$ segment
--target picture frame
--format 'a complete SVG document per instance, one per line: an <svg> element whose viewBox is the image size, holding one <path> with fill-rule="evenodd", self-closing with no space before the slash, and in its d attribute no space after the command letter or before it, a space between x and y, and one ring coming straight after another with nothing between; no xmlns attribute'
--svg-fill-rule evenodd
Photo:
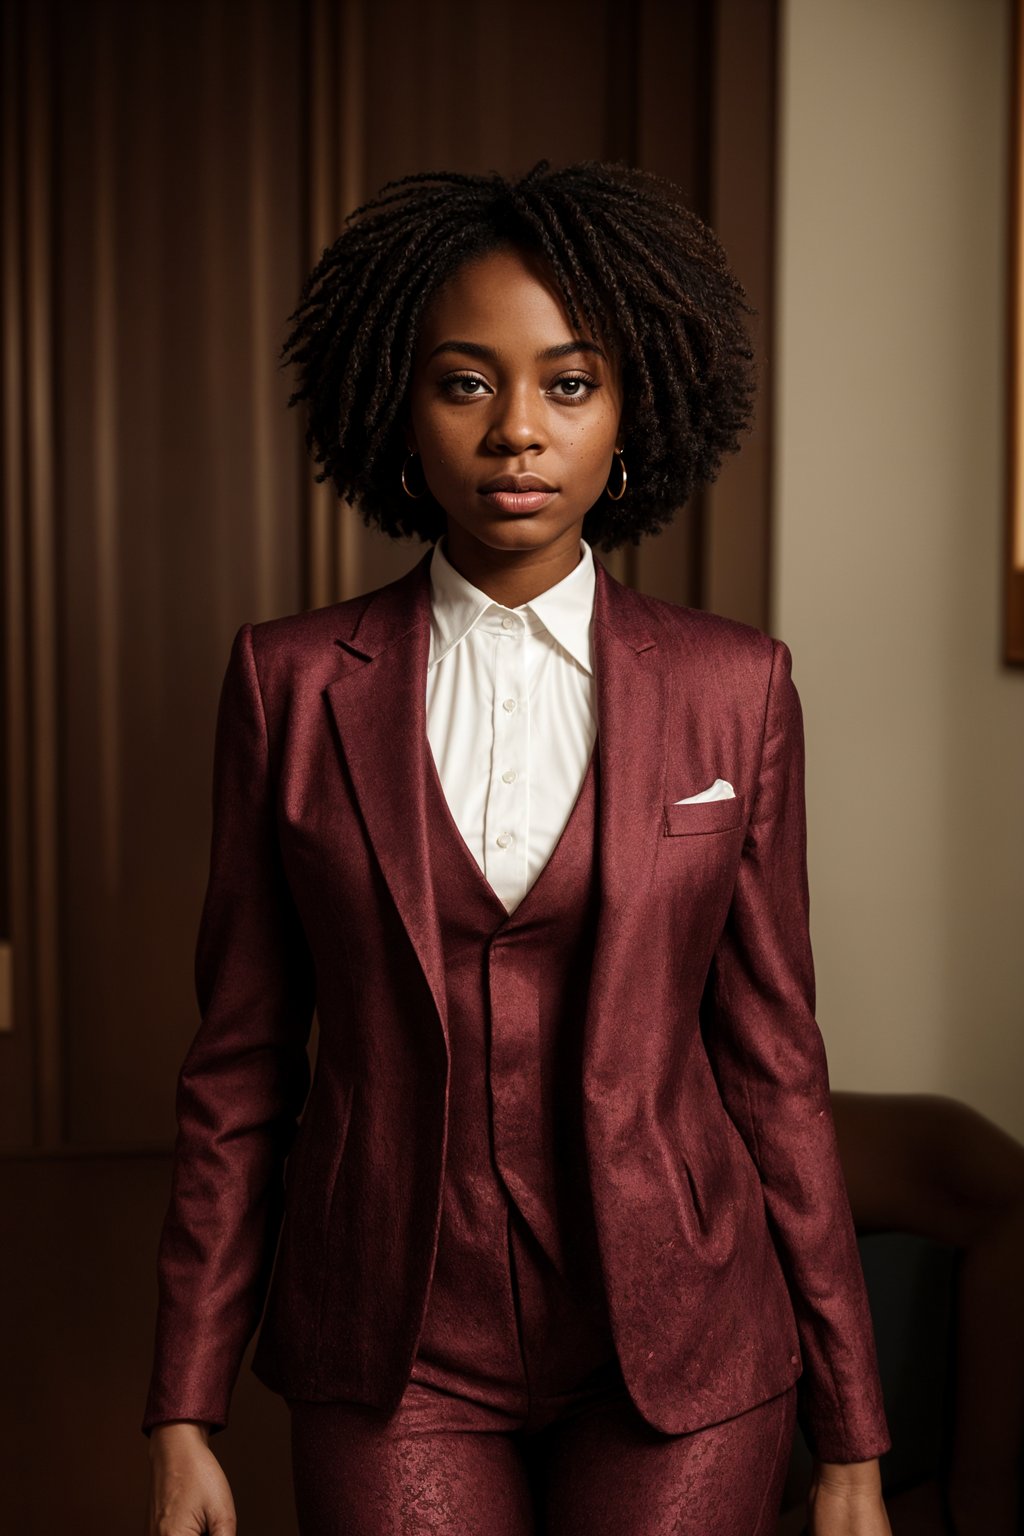
<svg viewBox="0 0 1024 1536"><path fill-rule="evenodd" d="M1008 218L1007 351L1006 508L1004 555L1003 662L1008 666L1024 666L1024 226L1024 32L1024 0L1012 0L1012 62Z"/></svg>

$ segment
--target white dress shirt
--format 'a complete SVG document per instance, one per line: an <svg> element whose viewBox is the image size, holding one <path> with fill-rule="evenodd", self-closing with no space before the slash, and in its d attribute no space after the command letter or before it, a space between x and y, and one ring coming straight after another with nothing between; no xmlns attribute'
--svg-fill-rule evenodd
<svg viewBox="0 0 1024 1536"><path fill-rule="evenodd" d="M592 549L581 536L579 561L573 571L531 601L511 609L491 599L452 567L443 550L444 536L435 545L430 565L431 630L426 689L427 734L439 778L454 821L489 884L510 913L519 904L552 853L577 798L595 742L597 725L591 631L596 580Z"/></svg>

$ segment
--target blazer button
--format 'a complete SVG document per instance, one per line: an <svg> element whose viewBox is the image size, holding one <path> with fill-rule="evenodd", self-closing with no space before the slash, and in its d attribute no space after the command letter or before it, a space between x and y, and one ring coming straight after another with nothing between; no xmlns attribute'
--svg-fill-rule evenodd
<svg viewBox="0 0 1024 1536"><path fill-rule="evenodd" d="M791 1363L795 1364L799 1364L799 1355L794 1353L790 1356Z"/></svg>

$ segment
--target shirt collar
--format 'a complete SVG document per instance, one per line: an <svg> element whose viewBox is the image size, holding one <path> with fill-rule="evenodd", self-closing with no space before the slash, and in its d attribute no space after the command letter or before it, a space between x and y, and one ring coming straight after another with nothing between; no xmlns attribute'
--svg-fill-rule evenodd
<svg viewBox="0 0 1024 1536"><path fill-rule="evenodd" d="M503 634L502 617L512 613L518 615L532 634L543 628L589 673L593 674L591 627L596 581L594 558L590 545L580 537L580 557L572 572L525 604L510 610L473 585L451 565L444 552L445 535L436 541L429 568L431 589L431 631L428 670L477 626Z"/></svg>

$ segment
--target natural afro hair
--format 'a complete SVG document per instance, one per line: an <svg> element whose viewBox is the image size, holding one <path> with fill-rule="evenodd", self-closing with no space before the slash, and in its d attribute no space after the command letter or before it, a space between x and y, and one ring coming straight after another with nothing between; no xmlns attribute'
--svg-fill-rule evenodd
<svg viewBox="0 0 1024 1536"><path fill-rule="evenodd" d="M420 173L388 182L375 199L355 209L305 281L280 362L296 364L300 383L287 403L308 402L306 446L341 498L360 505L363 520L395 538L414 534L433 542L446 530L446 513L429 492L413 502L403 491L404 423L418 329L430 299L461 265L492 250L511 246L546 258L575 330L584 328L619 352L623 393L622 429L629 484L620 502L602 495L584 518L583 537L605 551L660 530L699 487L715 479L724 455L739 448L738 435L751 424L754 393L753 355L744 317L754 313L714 234L684 203L673 183L622 163L583 162L555 170L544 159L517 182L496 174Z"/></svg>

